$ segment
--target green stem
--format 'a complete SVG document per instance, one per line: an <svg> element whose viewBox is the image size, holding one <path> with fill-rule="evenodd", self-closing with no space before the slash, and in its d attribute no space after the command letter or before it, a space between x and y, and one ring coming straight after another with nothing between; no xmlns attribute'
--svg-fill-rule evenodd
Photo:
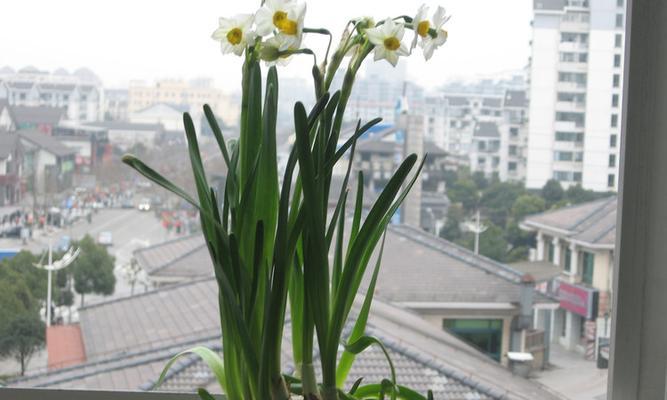
<svg viewBox="0 0 667 400"><path fill-rule="evenodd" d="M301 369L303 394L304 399L311 400L320 399L318 392L315 371L313 363L305 363L301 365Z"/></svg>

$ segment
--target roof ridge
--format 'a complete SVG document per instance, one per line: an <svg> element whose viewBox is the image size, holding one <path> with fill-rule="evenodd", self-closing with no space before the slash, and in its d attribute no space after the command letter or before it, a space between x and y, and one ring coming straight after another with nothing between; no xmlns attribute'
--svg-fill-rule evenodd
<svg viewBox="0 0 667 400"><path fill-rule="evenodd" d="M81 311L99 307L115 303L129 300L134 298L141 297L168 291L203 282L209 280L214 280L214 276L207 276L189 280L184 282L176 283L159 287L140 293L127 295L112 299L102 301L79 308L79 311Z"/></svg>
<svg viewBox="0 0 667 400"><path fill-rule="evenodd" d="M203 247L207 247L206 243L204 243L200 245L172 259L166 263L150 271L150 273L155 273L161 271L174 264L178 261L182 260L187 257L198 251Z"/></svg>
<svg viewBox="0 0 667 400"><path fill-rule="evenodd" d="M519 279L524 275L521 272L507 265L501 263L479 254L476 254L468 249L455 243L448 241L445 239L433 236L428 239L434 241L439 241L439 244L448 246L456 251L451 251L440 246L435 245L424 240L422 238L427 236L428 234L408 225L401 224L399 225L389 225L390 230L407 238L439 252L444 253L451 257L455 258L467 264L482 270L488 272L513 283L519 283ZM485 266L471 260L471 258L477 258L499 269L506 273L498 273L499 271ZM413 235L409 235L401 231L401 229L412 230ZM461 251L465 255L456 254ZM510 273L513 277L506 276Z"/></svg>
<svg viewBox="0 0 667 400"><path fill-rule="evenodd" d="M608 196L610 197L600 199L601 204L590 213L579 221L579 222L569 228L570 230L574 230L589 220L593 222L598 221L605 215L604 211L609 204L613 201L614 203L616 200L616 196Z"/></svg>

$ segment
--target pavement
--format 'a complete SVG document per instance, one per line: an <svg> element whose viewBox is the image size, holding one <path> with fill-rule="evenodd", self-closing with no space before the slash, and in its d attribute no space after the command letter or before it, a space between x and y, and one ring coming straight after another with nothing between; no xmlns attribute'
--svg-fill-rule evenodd
<svg viewBox="0 0 667 400"><path fill-rule="evenodd" d="M608 369L598 369L594 361L585 360L581 354L564 349L561 345L554 344L551 348L550 359L551 367L543 371L534 372L532 379L533 379L561 395L564 399L573 400L601 400L606 399Z"/></svg>

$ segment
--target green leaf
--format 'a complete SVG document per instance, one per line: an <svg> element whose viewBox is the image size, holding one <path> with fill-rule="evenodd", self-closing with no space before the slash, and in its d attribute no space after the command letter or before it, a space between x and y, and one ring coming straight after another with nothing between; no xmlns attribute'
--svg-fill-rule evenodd
<svg viewBox="0 0 667 400"><path fill-rule="evenodd" d="M199 388L197 391L197 392L199 396L202 400L215 400L215 399L207 390L203 388Z"/></svg>
<svg viewBox="0 0 667 400"><path fill-rule="evenodd" d="M363 377L359 378L354 382L354 383L348 393L351 395L354 395L358 387L359 387L363 380Z"/></svg>
<svg viewBox="0 0 667 400"><path fill-rule="evenodd" d="M360 353L372 345L376 345L380 347L386 358L388 362L390 368L391 376L391 384L392 388L396 388L396 374L394 366L390 356L386 348L382 342L378 339L372 336L362 336L355 341L344 346L346 351L352 354L356 355ZM392 399L394 399L396 394L396 390L392 390Z"/></svg>
<svg viewBox="0 0 667 400"><path fill-rule="evenodd" d="M209 105L205 104L203 107L205 115L220 149L222 155L226 165L229 170L231 163L225 140L216 118Z"/></svg>
<svg viewBox="0 0 667 400"><path fill-rule="evenodd" d="M186 355L194 354L200 357L208 366L216 378L222 389L225 390L225 376L223 362L219 355L213 351L203 346L197 346L179 353L170 359L163 369L158 380L154 385L153 390L157 389L162 384L166 377L168 372L173 364L179 359Z"/></svg>
<svg viewBox="0 0 667 400"><path fill-rule="evenodd" d="M379 398L383 390L382 384L367 384L359 387L355 393L355 397L362 399L373 398ZM401 385L396 385L398 391L397 398L403 400L428 400L427 398L421 395L413 390Z"/></svg>
<svg viewBox="0 0 667 400"><path fill-rule="evenodd" d="M199 209L200 207L198 202L191 197L188 193L165 178L160 174L135 157L134 155L127 154L122 157L122 161L129 166L151 181L155 183L180 197L192 205Z"/></svg>
<svg viewBox="0 0 667 400"><path fill-rule="evenodd" d="M349 342L354 342L360 339L363 335L366 329L367 322L374 294L376 284L380 268L386 237L386 228L385 230L379 252L371 279L365 296L364 301L352 331L348 339ZM337 387L342 387L354 362L356 355L346 350L341 356L337 369Z"/></svg>

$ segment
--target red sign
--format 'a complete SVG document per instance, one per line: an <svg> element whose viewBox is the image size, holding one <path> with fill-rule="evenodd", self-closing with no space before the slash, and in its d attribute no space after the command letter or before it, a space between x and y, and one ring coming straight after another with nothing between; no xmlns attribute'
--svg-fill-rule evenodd
<svg viewBox="0 0 667 400"><path fill-rule="evenodd" d="M595 289L560 281L558 288L558 297L560 301L560 307L567 310L582 316L587 319L591 319L595 317L597 312L597 290Z"/></svg>

